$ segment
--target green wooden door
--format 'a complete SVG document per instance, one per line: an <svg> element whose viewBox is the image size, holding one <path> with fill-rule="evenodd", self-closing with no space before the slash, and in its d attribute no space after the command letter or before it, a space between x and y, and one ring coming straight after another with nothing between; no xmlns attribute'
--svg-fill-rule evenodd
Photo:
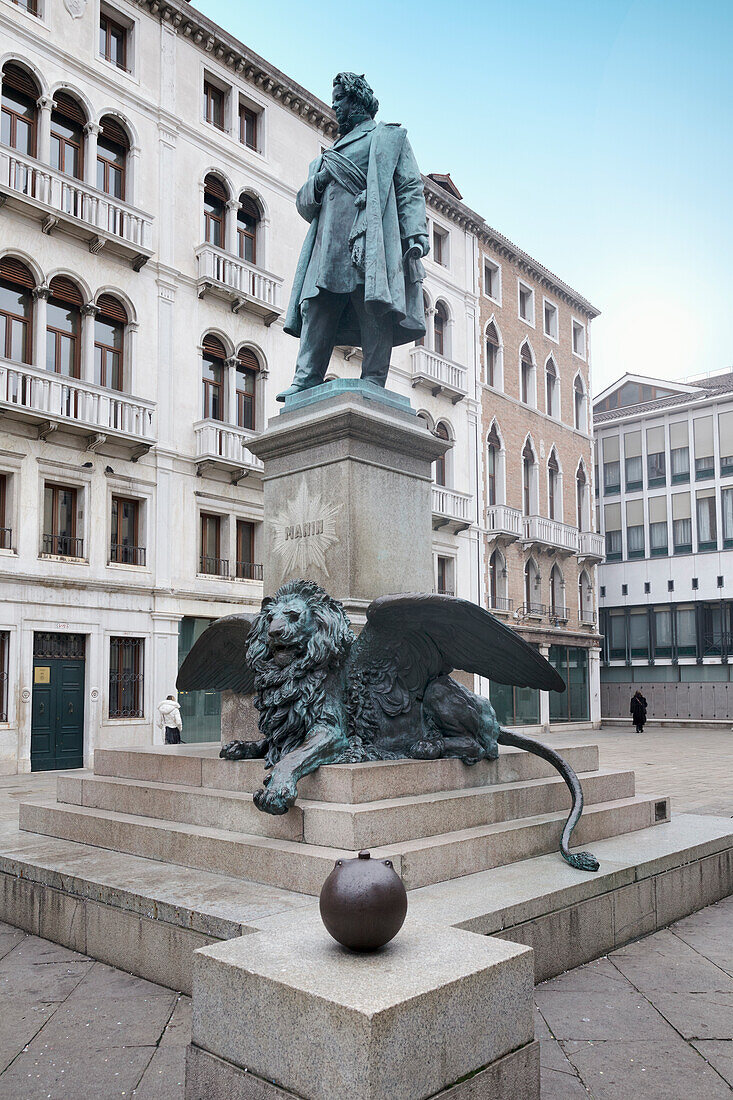
<svg viewBox="0 0 733 1100"><path fill-rule="evenodd" d="M78 768L83 767L84 691L85 663L83 658L35 657L32 706L31 747L31 767L32 771Z"/></svg>

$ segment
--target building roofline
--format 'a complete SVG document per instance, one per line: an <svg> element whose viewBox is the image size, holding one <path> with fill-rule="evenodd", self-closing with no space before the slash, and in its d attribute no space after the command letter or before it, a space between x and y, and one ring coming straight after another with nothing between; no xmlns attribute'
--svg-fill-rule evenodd
<svg viewBox="0 0 733 1100"><path fill-rule="evenodd" d="M594 398L594 406L603 400L610 394L618 389L628 381L649 385L658 385L663 388L674 389L681 394L695 392L703 387L693 385L688 382L672 381L652 376L645 376L638 374L627 372L606 388Z"/></svg>

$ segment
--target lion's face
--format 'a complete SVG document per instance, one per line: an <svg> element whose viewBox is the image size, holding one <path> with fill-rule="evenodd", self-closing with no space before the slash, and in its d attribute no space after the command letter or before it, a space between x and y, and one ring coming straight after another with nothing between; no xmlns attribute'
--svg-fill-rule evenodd
<svg viewBox="0 0 733 1100"><path fill-rule="evenodd" d="M277 600L270 605L265 614L266 644L269 656L278 667L285 668L305 653L315 632L319 629L307 601L296 595L282 600Z"/></svg>
<svg viewBox="0 0 733 1100"><path fill-rule="evenodd" d="M283 585L273 597L266 597L263 601L261 611L252 624L248 646L248 659L257 672L274 684L283 677L297 679L312 669L323 669L340 666L345 659L354 640L348 619L341 604L332 598L314 582L298 580ZM269 672L280 673L273 679Z"/></svg>

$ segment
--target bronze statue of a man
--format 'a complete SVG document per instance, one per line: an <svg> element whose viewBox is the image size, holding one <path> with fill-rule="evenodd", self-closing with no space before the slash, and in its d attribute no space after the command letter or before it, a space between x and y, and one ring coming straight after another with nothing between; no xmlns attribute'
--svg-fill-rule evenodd
<svg viewBox="0 0 733 1100"><path fill-rule="evenodd" d="M378 102L364 77L346 72L337 74L333 83L333 106L340 129L340 138L310 165L309 176L296 198L297 211L311 224L300 254L284 329L301 340L293 383L277 400L321 384L335 345L360 346L363 350L362 378L385 387L392 347L417 340L425 334L421 259L429 250L423 182L405 130L400 124L374 123Z"/></svg>

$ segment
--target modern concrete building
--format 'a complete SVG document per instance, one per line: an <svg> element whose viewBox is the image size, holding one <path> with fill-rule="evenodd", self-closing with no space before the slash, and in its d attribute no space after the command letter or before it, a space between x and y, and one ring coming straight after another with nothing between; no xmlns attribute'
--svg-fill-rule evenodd
<svg viewBox="0 0 733 1100"><path fill-rule="evenodd" d="M730 720L733 713L733 688L729 664L733 645L733 371L691 378L681 383L627 374L599 395L594 405L596 440L599 529L605 537L605 561L599 571L603 658L601 672L602 715L628 718L630 697L638 687L648 700L650 718Z"/></svg>

